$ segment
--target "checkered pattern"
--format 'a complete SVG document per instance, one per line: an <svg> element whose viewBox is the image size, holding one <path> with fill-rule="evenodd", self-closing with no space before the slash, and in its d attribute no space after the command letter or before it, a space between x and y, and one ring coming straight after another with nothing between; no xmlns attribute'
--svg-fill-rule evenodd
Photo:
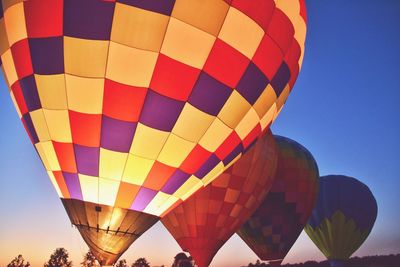
<svg viewBox="0 0 400 267"><path fill-rule="evenodd" d="M318 182L319 174L317 165L311 153L299 144L287 138L276 136L275 139L278 146L278 164L274 182L270 191L261 205L254 214L241 228L237 233L257 255L262 260L282 260L286 255L302 231L314 207L318 191Z"/></svg>
<svg viewBox="0 0 400 267"><path fill-rule="evenodd" d="M304 1L242 0L165 0L161 1L151 0L3 0L0 4L0 55L5 76L18 113L60 197L66 199L75 199L160 215L178 200L183 200L196 190L210 182L227 168L276 118L293 86L301 66L306 30Z"/></svg>
<svg viewBox="0 0 400 267"><path fill-rule="evenodd" d="M261 139L231 167L222 174L210 184L197 192L166 215L161 221L177 241L182 249L189 252L199 267L208 266L216 253L219 249L251 215L260 204L271 187L277 163L277 148L271 132Z"/></svg>

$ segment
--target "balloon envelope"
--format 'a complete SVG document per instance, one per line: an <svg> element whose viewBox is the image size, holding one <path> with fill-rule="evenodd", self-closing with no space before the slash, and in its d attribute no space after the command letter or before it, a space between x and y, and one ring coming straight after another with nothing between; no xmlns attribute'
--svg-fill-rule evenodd
<svg viewBox="0 0 400 267"><path fill-rule="evenodd" d="M320 190L316 206L313 211L305 230L308 235L316 245L331 262L333 266L342 266L341 263L348 258L358 249L368 236L371 231L377 216L377 204L375 199L369 188L366 185L354 178L341 175L330 175L319 178Z"/></svg>
<svg viewBox="0 0 400 267"><path fill-rule="evenodd" d="M199 267L204 267L209 265L213 257L222 246L235 232L247 218L251 215L261 202L272 185L272 178L276 168L276 144L270 132L262 139L261 139L232 166L210 184L196 193L176 207L167 215L160 220L176 240L182 249L189 252Z"/></svg>
<svg viewBox="0 0 400 267"><path fill-rule="evenodd" d="M177 202L185 199L225 170L272 122L280 111L296 80L302 61L306 31L305 6L303 0L290 2L267 0L248 1L148 0L144 1L50 0L0 1L0 59L10 94L19 116L59 195L65 203L78 201L156 216L162 215ZM91 220L78 222L96 230L102 223ZM95 245L105 250L105 245L101 237ZM86 208L76 210L89 213L94 211ZM114 228L111 224L102 229Z"/></svg>
<svg viewBox="0 0 400 267"><path fill-rule="evenodd" d="M278 149L278 163L274 181L271 189L262 203L252 216L245 223L237 232L238 234L257 255L261 260L268 261L275 266L279 266L282 261L300 234L308 219L315 204L318 190L318 184L317 180L319 176L317 164L309 151L299 144L294 141L284 137L279 136L275 136Z"/></svg>

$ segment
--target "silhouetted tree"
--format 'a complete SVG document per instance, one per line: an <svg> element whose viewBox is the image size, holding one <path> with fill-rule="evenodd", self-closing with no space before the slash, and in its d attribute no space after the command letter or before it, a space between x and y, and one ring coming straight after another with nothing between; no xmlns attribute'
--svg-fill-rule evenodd
<svg viewBox="0 0 400 267"><path fill-rule="evenodd" d="M182 253L178 253L174 258L174 261L172 267L192 267L194 266L193 261L191 257L187 257L187 255L185 253L181 252Z"/></svg>
<svg viewBox="0 0 400 267"><path fill-rule="evenodd" d="M25 263L25 261L22 255L19 255L13 259L7 266L8 267L29 267L30 265L30 263L29 262Z"/></svg>
<svg viewBox="0 0 400 267"><path fill-rule="evenodd" d="M119 260L118 263L116 263L115 267L128 267L128 265L125 259L121 259L123 260Z"/></svg>
<svg viewBox="0 0 400 267"><path fill-rule="evenodd" d="M84 267L100 267L100 265L99 263L91 251L88 251L85 255L83 261L82 263L81 261L81 266Z"/></svg>
<svg viewBox="0 0 400 267"><path fill-rule="evenodd" d="M261 262L261 261L257 259L255 263L253 264L254 263L249 263L248 267L265 267L270 266L266 264Z"/></svg>
<svg viewBox="0 0 400 267"><path fill-rule="evenodd" d="M150 267L150 263L148 262L147 261L145 258L140 258L138 259L133 263L131 267Z"/></svg>
<svg viewBox="0 0 400 267"><path fill-rule="evenodd" d="M66 249L62 248L57 248L50 257L49 261L44 264L44 267L72 267L72 261L69 261L69 255Z"/></svg>

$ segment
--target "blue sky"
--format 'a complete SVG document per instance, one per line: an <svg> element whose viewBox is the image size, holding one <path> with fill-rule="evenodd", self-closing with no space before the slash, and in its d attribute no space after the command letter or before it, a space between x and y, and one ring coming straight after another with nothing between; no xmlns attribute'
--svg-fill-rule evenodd
<svg viewBox="0 0 400 267"><path fill-rule="evenodd" d="M400 110L400 0L309 0L308 5L308 33L305 60L297 83L282 113L272 128L274 133L287 136L301 143L311 151L318 162L321 175L334 174L343 174L356 177L370 187L378 202L378 218L369 239L355 255L400 253L399 211L400 165L400 128L399 124ZM22 126L14 109L3 79L0 82L0 227L0 266L4 266L15 256L21 253L36 266L41 265L56 247L62 246L69 250L76 265L87 249L76 230L71 227L67 216ZM135 243L123 257L130 262L143 255L154 264L169 264L179 250L178 246L161 225L157 224ZM255 260L257 256L235 235L220 251L211 266L239 266ZM322 260L323 256L303 233L287 257L285 262L294 262L312 259ZM163 253L156 252L162 249Z"/></svg>

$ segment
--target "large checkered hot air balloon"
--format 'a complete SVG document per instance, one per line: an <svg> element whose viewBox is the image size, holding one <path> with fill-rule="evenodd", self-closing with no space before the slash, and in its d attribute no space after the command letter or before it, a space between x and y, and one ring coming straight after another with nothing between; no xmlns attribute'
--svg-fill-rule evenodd
<svg viewBox="0 0 400 267"><path fill-rule="evenodd" d="M20 118L54 185L66 208L72 223L76 225L95 255L105 264L112 264L128 246L173 205L213 180L241 155L269 126L279 113L295 82L302 62L306 29L306 13L304 1L266 0L68 0L2 0L0 4L0 52L2 67L11 96Z"/></svg>
<svg viewBox="0 0 400 267"><path fill-rule="evenodd" d="M318 191L318 180L319 174L317 165L311 153L301 145L294 141L284 137L279 136L275 136L278 149L278 163L274 181L270 191L262 203L256 211L240 229L237 233L256 254L261 260L268 261L271 266L280 266L282 261L300 234L307 222L314 207Z"/></svg>
<svg viewBox="0 0 400 267"><path fill-rule="evenodd" d="M305 230L308 235L315 244L329 260L332 267L344 267L346 261L362 244L366 240L374 225L377 215L377 203L371 191L366 185L354 178L341 175L330 175L319 178L320 190L316 206L313 211Z"/></svg>
<svg viewBox="0 0 400 267"><path fill-rule="evenodd" d="M277 164L277 147L270 131L265 137L261 139L234 164L210 184L197 192L176 207L160 220L176 240L183 250L190 253L198 267L204 267L208 266L217 252L225 243L254 212L265 197L271 187Z"/></svg>

